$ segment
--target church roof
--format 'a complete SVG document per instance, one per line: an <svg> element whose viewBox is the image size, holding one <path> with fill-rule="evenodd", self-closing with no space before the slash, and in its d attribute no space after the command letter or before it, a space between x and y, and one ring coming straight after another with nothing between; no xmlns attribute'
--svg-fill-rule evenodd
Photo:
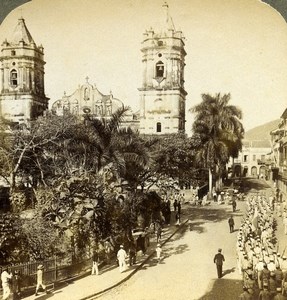
<svg viewBox="0 0 287 300"><path fill-rule="evenodd" d="M18 23L13 33L11 41L8 42L11 42L13 44L17 44L21 41L23 41L27 44L35 43L29 31L26 26L25 21L23 18L19 18L21 19L18 19Z"/></svg>

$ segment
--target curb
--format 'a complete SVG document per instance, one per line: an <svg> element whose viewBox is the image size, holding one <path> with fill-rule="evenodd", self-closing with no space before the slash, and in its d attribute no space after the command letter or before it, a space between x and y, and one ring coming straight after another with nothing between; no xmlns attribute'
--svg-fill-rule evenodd
<svg viewBox="0 0 287 300"><path fill-rule="evenodd" d="M113 289L114 288L119 286L130 279L134 274L138 272L149 259L154 255L156 251L154 249L135 269L128 275L124 278L115 284L103 290L90 295L80 299L78 300L87 300L100 295ZM188 219L181 223L176 230L160 245L164 245L188 222Z"/></svg>

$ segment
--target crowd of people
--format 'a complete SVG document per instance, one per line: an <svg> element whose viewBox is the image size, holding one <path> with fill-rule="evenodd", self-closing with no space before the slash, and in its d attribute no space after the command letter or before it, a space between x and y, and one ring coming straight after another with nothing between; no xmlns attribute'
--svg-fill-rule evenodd
<svg viewBox="0 0 287 300"><path fill-rule="evenodd" d="M244 291L239 299L258 299L270 300L287 299L287 252L285 256L285 249L280 249L280 245L277 241L275 233L277 226L275 215L281 216L285 209L280 201L273 195L269 197L263 194L254 194L246 197L246 206L247 204L246 216L239 229L236 248L237 254L238 271L242 275Z"/></svg>

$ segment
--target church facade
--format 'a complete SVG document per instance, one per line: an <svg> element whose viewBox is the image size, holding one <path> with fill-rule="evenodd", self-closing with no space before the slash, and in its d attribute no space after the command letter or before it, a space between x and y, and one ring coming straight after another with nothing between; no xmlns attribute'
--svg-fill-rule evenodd
<svg viewBox="0 0 287 300"><path fill-rule="evenodd" d="M26 123L35 119L42 114L48 107L48 103L49 99L45 96L44 83L44 67L45 63L44 58L44 51L43 46L37 46L26 26L24 19L20 18L11 38L2 43L0 59L0 114L3 119L19 124Z"/></svg>
<svg viewBox="0 0 287 300"><path fill-rule="evenodd" d="M89 79L87 76L85 83L77 88L71 95L67 95L64 93L63 97L52 104L52 110L55 114L59 115L63 115L66 113L70 113L77 116L82 117L85 115L89 115L97 118L110 117L117 109L125 107L122 101L113 97L112 91L110 94L106 95L102 93L98 90L96 86L89 83Z"/></svg>
<svg viewBox="0 0 287 300"><path fill-rule="evenodd" d="M169 12L168 6L165 2L163 6L164 14L164 20L162 28L157 28L156 30L150 29L145 32L141 50L143 71L142 86L138 89L140 96L140 114L139 118L140 124L139 130L141 134L158 135L185 132L185 117L186 97L187 93L184 87L184 75L185 59L186 53L184 47L184 37L181 31L176 30Z"/></svg>

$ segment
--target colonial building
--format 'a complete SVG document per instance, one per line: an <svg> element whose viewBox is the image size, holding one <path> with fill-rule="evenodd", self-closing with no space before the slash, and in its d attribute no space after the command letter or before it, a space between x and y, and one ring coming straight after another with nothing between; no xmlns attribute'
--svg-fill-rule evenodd
<svg viewBox="0 0 287 300"><path fill-rule="evenodd" d="M59 115L63 115L67 112L80 117L78 118L82 118L86 115L90 115L94 118L109 118L117 109L125 107L122 101L116 98L114 98L112 92L106 95L102 93L98 90L96 86L89 83L89 79L87 76L86 81L83 85L79 85L77 89L70 95L66 95L65 92L62 98L56 101L52 105L52 110L55 114ZM133 128L137 126L136 115L131 112L125 118L124 126L128 126Z"/></svg>
<svg viewBox="0 0 287 300"><path fill-rule="evenodd" d="M140 126L139 130L141 134L169 134L185 131L185 115L186 97L187 93L184 87L184 75L185 59L186 53L184 47L184 37L181 31L177 31L169 14L168 6L165 2L163 6L165 17L163 27L155 30L151 28L145 32L141 50L142 52L142 60L143 72L142 85L139 89L140 97Z"/></svg>
<svg viewBox="0 0 287 300"><path fill-rule="evenodd" d="M44 67L45 63L44 58L44 51L43 46L37 46L26 26L24 19L20 18L12 36L4 41L2 45L0 59L0 115L7 120L17 123L26 123L40 116L48 107L48 99L45 95L44 86Z"/></svg>
<svg viewBox="0 0 287 300"><path fill-rule="evenodd" d="M280 191L285 195L285 199L287 199L287 107L281 116L280 121L277 128L271 132L272 149L272 153L274 160L274 167L272 168L273 172L273 179L276 183Z"/></svg>
<svg viewBox="0 0 287 300"><path fill-rule="evenodd" d="M243 143L242 151L239 153L238 158L235 158L233 164L233 173L236 178L241 176L246 177L251 177L264 179L268 179L270 176L271 166L273 162L271 155L271 146L269 140L255 140L251 141L247 140L244 140Z"/></svg>

